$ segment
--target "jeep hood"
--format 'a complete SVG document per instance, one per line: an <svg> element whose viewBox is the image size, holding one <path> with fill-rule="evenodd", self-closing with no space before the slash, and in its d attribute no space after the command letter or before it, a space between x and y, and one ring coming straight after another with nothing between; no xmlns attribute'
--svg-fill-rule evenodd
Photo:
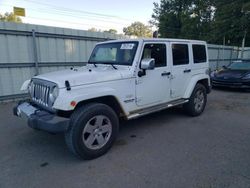
<svg viewBox="0 0 250 188"><path fill-rule="evenodd" d="M98 65L98 67L93 67L89 68L86 66L78 68L73 68L65 70L53 72L48 73L36 76L34 78L50 81L56 83L59 87L60 88L64 88L65 86L65 80L69 81L71 87L82 85L98 83L99 82L111 81L119 79L124 79L122 78L128 77L128 67L120 67L116 70L110 66L102 66Z"/></svg>

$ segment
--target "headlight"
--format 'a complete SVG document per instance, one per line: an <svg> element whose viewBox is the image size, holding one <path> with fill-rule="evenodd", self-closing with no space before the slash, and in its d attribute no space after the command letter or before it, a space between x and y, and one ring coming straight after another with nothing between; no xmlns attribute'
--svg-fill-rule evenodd
<svg viewBox="0 0 250 188"><path fill-rule="evenodd" d="M250 79L250 73L246 75L241 79Z"/></svg>
<svg viewBox="0 0 250 188"><path fill-rule="evenodd" d="M53 87L53 88L50 93L49 96L50 101L53 103L56 99L58 97L59 91L58 87L57 86Z"/></svg>

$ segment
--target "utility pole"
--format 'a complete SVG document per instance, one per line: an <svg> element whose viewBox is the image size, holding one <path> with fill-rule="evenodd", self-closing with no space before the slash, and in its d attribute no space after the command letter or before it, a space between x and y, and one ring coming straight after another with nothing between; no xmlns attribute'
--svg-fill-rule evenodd
<svg viewBox="0 0 250 188"><path fill-rule="evenodd" d="M244 53L245 43L246 36L247 34L247 30L244 31L244 36L242 42L241 55L241 59L245 58L244 57Z"/></svg>
<svg viewBox="0 0 250 188"><path fill-rule="evenodd" d="M245 28L244 32L244 36L242 40L242 44L241 55L241 59L245 58L244 57L244 53L245 43L247 32L247 28ZM245 16L247 16L247 21L249 18L247 15L250 13L250 11L248 11L248 10L244 12L244 8L243 6L241 12L244 13Z"/></svg>
<svg viewBox="0 0 250 188"><path fill-rule="evenodd" d="M224 64L225 58L225 41L226 39L224 35L223 40L223 45L222 58L223 59L222 64Z"/></svg>

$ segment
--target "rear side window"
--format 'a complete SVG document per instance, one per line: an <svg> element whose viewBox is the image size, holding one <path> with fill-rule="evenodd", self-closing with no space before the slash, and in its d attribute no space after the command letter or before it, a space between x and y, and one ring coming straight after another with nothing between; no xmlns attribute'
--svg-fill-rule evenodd
<svg viewBox="0 0 250 188"><path fill-rule="evenodd" d="M154 58L155 60L155 67L162 67L166 66L166 45L164 44L145 44L143 52L142 59L149 58Z"/></svg>
<svg viewBox="0 0 250 188"><path fill-rule="evenodd" d="M181 65L189 64L189 60L188 45L186 44L173 44L172 47L173 63L174 66Z"/></svg>
<svg viewBox="0 0 250 188"><path fill-rule="evenodd" d="M192 45L193 53L194 64L195 63L203 63L207 61L206 50L205 45Z"/></svg>

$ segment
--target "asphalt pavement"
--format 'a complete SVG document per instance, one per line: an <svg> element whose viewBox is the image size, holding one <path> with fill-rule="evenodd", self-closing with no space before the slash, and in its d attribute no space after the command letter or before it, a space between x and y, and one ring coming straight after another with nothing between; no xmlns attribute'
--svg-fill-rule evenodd
<svg viewBox="0 0 250 188"><path fill-rule="evenodd" d="M82 161L72 155L68 150L65 144L63 135L54 135L28 128L24 121L12 115L12 108L16 103L0 104L0 188L27 188L31 187L38 188L50 187L71 188L143 188L151 187L168 188L250 188L250 92L236 91L213 90L208 97L207 107L201 116L193 118L186 116L180 108L170 109L134 120L122 123L118 139L110 151L105 155L97 159L89 161Z"/></svg>

